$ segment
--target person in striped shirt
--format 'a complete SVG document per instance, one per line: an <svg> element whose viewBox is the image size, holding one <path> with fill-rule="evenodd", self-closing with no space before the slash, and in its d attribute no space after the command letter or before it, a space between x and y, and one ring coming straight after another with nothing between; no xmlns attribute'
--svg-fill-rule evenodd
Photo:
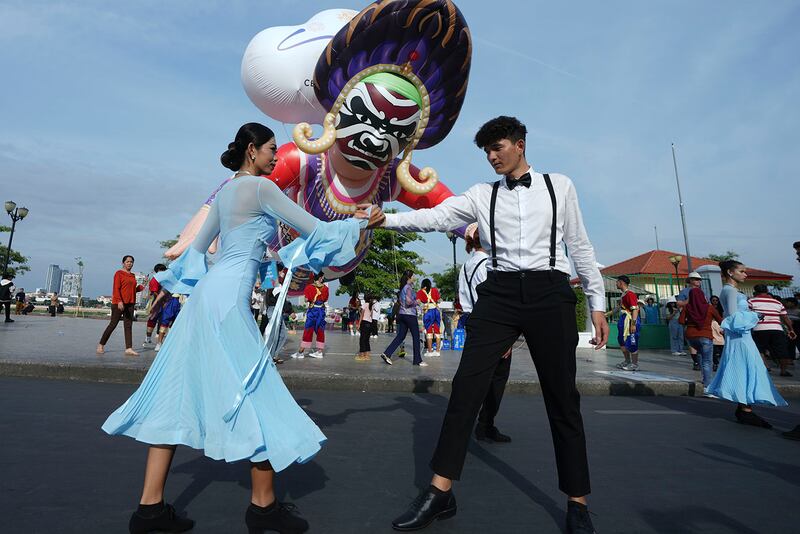
<svg viewBox="0 0 800 534"><path fill-rule="evenodd" d="M768 352L770 359L779 361L781 376L793 376L787 369L791 362L788 350L789 346L787 336L791 341L797 337L784 305L778 300L770 295L765 284L757 284L754 288L754 296L748 300L751 309L759 315L759 322L753 329L753 338L766 364L766 356Z"/></svg>

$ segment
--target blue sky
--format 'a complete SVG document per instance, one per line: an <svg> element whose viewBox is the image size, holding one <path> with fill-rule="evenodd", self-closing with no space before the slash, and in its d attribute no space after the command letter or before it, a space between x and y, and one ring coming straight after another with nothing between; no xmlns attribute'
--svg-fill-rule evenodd
<svg viewBox="0 0 800 534"><path fill-rule="evenodd" d="M529 127L528 156L535 169L568 174L576 184L588 230L600 262L608 265L656 247L653 226L657 224L661 249L684 251L670 147L676 144L692 254L697 255L734 249L752 266L798 275L791 244L798 239L798 192L800 97L800 4L792 1L609 1L605 2L469 1L457 2L471 28L474 44L470 84L460 118L449 137L435 147L415 154L415 163L434 166L455 193L495 176L471 140L480 123L499 114L517 115ZM17 279L17 286L42 287L50 262L73 270L76 255L86 261L85 293L109 294L111 277L123 254L135 254L138 270L148 270L159 258L157 241L174 236L226 174L218 158L242 122L261 121L277 130L280 143L289 141L289 129L264 116L245 96L239 73L242 54L251 37L268 26L300 24L317 12L334 7L361 9L367 2L292 1L52 2L5 0L0 9L0 200L12 199L32 210L15 235L14 246L30 257L31 272ZM414 248L428 259L427 272L436 272L451 262L451 247L443 236L431 234Z"/></svg>

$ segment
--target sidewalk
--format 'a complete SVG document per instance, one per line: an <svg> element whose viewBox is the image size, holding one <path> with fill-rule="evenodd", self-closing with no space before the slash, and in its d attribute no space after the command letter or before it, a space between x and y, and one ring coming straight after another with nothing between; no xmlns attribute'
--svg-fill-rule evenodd
<svg viewBox="0 0 800 534"><path fill-rule="evenodd" d="M107 345L105 355L99 356L94 353L97 342L108 322L104 320L64 317L15 316L16 323L0 323L0 376L13 376L128 383L139 383L157 353L141 348L145 333L144 321L134 322L134 349L140 352L140 357L125 357L121 324ZM393 337L385 334L372 339L372 361L356 363L354 356L358 349L358 336L345 335L338 329L326 331L326 351L324 359L291 359L287 356L295 351L299 343L299 334L290 335L281 356L287 361L278 368L285 382L292 389L449 393L451 380L458 366L460 351L442 351L442 357L425 358L429 367L411 366L411 337L406 342L408 358L395 358L392 367L383 363L379 356ZM585 395L643 395L698 396L703 393L699 372L692 371L689 357L674 357L666 351L641 351L639 372L625 372L614 368L621 358L619 350L578 349L577 378L579 391ZM507 391L514 393L541 394L538 378L526 345L519 339L514 350L512 369ZM787 397L800 397L800 380L798 376L786 378L777 376L777 371L773 370L772 377L781 394Z"/></svg>

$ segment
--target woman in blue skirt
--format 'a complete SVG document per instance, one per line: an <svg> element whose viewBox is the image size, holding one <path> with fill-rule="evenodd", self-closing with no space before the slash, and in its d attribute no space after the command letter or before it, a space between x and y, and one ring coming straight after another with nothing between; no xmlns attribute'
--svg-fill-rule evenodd
<svg viewBox="0 0 800 534"><path fill-rule="evenodd" d="M751 335L751 331L759 319L757 314L750 310L746 296L737 290L737 285L747 279L746 267L738 261L728 260L719 263L724 284L720 297L724 313L724 318L721 326L725 334L725 344L717 373L706 389L706 395L718 397L737 403L736 418L741 423L770 429L772 425L752 411L752 404L764 404L776 406L787 406L787 402L783 399L774 386Z"/></svg>
<svg viewBox="0 0 800 534"><path fill-rule="evenodd" d="M342 266L353 259L361 225L354 219L324 223L311 216L283 194L273 182L260 175L269 175L275 167L277 147L273 132L263 125L252 123L243 125L221 159L224 166L237 172L219 192L200 231L191 246L157 278L167 291L190 295L139 389L102 426L107 433L125 435L150 445L140 506L131 518L129 528L132 533L157 531L180 532L193 527L193 521L176 515L172 506L163 503L164 485L177 444L203 450L206 456L231 462L248 459L251 463L252 495L245 519L251 533L271 530L288 533L305 532L309 524L293 512L294 506L276 502L273 487L274 472L314 457L326 437L296 403L278 375L272 357L279 330L271 327L264 342L250 311L250 296L266 246L277 233L279 221L296 229L301 236L280 251L282 261L290 270L303 264L316 271L326 265ZM212 267L207 270L205 252L218 235L220 248ZM283 305L288 287L285 282L278 304ZM367 214L360 209L355 218L364 219Z"/></svg>

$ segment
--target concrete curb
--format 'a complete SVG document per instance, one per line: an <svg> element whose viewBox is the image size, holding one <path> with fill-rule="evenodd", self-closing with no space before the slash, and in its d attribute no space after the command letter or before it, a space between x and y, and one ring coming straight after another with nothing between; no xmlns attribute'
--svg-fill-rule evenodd
<svg viewBox="0 0 800 534"><path fill-rule="evenodd" d="M389 377L346 375L339 373L315 373L291 371L282 371L281 376L291 390L314 390L450 394L451 380L442 378L405 376ZM0 376L133 384L139 384L147 372L146 368L140 367L81 365L67 363L11 362L0 362ZM701 382L666 381L636 382L613 378L607 379L593 379L578 379L578 389L582 395L591 396L700 396L703 390ZM536 395L542 395L539 381L512 380L508 382L506 391L510 393ZM800 384L781 384L775 387L786 398L800 398Z"/></svg>

